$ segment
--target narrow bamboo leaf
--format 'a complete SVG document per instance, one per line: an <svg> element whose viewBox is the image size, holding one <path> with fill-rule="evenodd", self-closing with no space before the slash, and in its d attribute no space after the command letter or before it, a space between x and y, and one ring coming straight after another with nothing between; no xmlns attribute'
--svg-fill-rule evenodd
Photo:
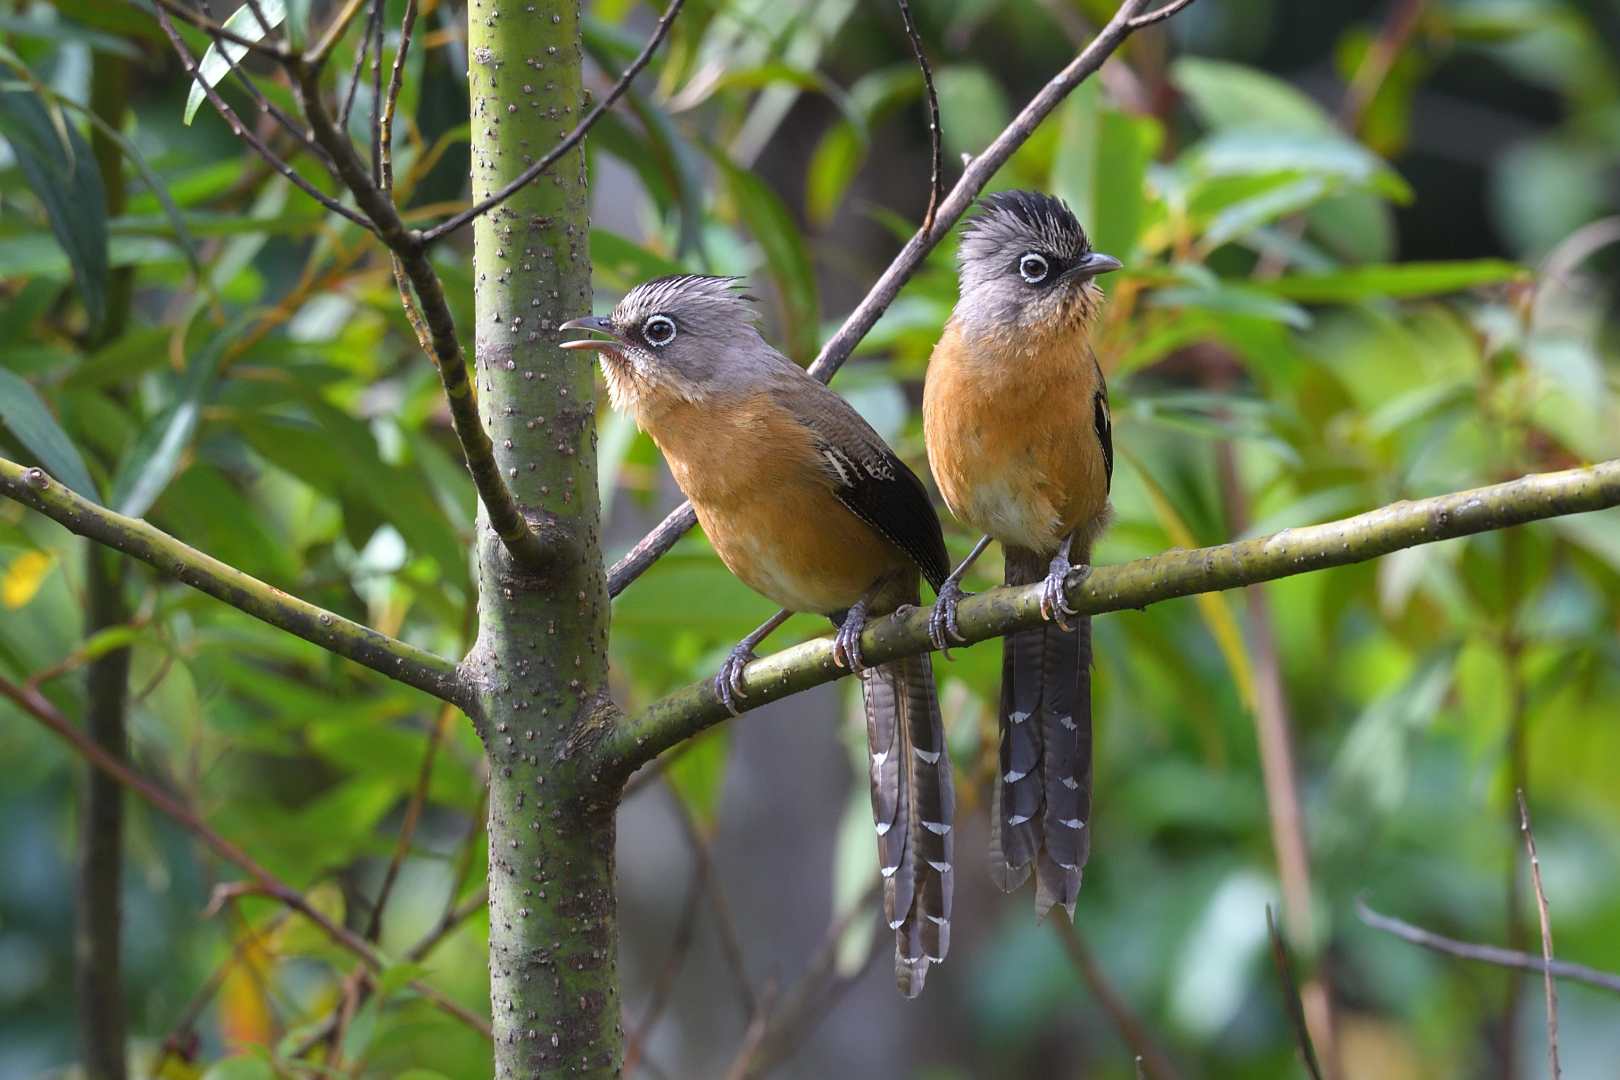
<svg viewBox="0 0 1620 1080"><path fill-rule="evenodd" d="M225 346L235 333L227 330L212 338L193 359L175 398L145 429L122 464L112 486L111 504L121 513L133 517L144 516L174 476L184 450L189 446L201 410L212 389Z"/></svg>
<svg viewBox="0 0 1620 1080"><path fill-rule="evenodd" d="M205 83L208 87L216 86L248 51L247 46L221 39L207 49L198 68L199 81L194 81L188 96L183 116L186 126L191 124L198 109L206 97ZM225 20L223 26L240 38L256 42L262 39L287 17L286 0L258 0L257 7L271 26L263 26L253 10L246 4L240 7Z"/></svg>
<svg viewBox="0 0 1620 1080"><path fill-rule="evenodd" d="M0 134L7 136L24 178L45 209L57 241L67 255L91 326L98 327L105 313L107 283L110 260L104 189L90 147L71 125L56 122L41 99L30 90L14 89L0 92Z"/></svg>
<svg viewBox="0 0 1620 1080"><path fill-rule="evenodd" d="M738 167L718 151L711 154L726 178L728 190L747 229L764 250L766 269L776 283L785 308L788 352L802 361L814 354L818 329L817 286L808 248L800 231L781 199L756 174Z"/></svg>
<svg viewBox="0 0 1620 1080"><path fill-rule="evenodd" d="M1450 293L1524 278L1527 271L1519 265L1501 260L1483 259L1451 262L1420 262L1358 266L1327 272L1292 275L1256 284L1256 288L1290 300L1313 303L1353 302L1375 298L1408 298Z"/></svg>
<svg viewBox="0 0 1620 1080"><path fill-rule="evenodd" d="M51 476L87 498L100 502L100 496L77 449L31 384L7 369L0 368L0 421Z"/></svg>

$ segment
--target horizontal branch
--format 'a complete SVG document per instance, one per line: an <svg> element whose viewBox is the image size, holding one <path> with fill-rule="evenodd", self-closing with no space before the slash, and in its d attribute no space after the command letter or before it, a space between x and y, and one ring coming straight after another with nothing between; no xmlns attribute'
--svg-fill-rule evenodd
<svg viewBox="0 0 1620 1080"><path fill-rule="evenodd" d="M1192 0L1177 0L1161 13L1143 14L1150 0L1125 0L1110 20L1074 60L1043 87L983 152L969 160L959 181L897 255L809 366L809 373L827 383L875 325L928 255L947 235L994 176L1061 102L1100 67L1140 27L1178 11ZM690 503L683 503L608 571L609 595L616 596L661 557L696 523Z"/></svg>
<svg viewBox="0 0 1620 1080"><path fill-rule="evenodd" d="M1522 951L1462 941L1444 936L1376 911L1369 907L1359 896L1355 902L1356 914L1365 925L1390 934L1404 941L1447 956L1511 969L1548 974L1554 977L1573 980L1620 995L1620 975L1576 963L1554 959L1549 961Z"/></svg>
<svg viewBox="0 0 1620 1080"><path fill-rule="evenodd" d="M1617 459L1578 469L1527 476L1510 482L1414 501L1401 501L1354 517L1213 547L1171 551L1149 558L1070 575L1066 590L1069 603L1084 615L1144 607L1168 599L1250 585L1315 570L1361 562L1405 548L1560 516L1620 506L1620 463ZM603 767L627 771L729 716L709 679L664 697L608 734L596 751ZM833 664L831 638L817 638L750 664L742 675L748 709L848 674ZM959 625L967 645L1040 625L1041 584L993 589L964 600L958 610ZM870 623L860 642L867 662L876 664L929 651L927 610L911 609Z"/></svg>
<svg viewBox="0 0 1620 1080"><path fill-rule="evenodd" d="M253 882L254 890L282 904L315 924L331 941L357 957L373 973L381 973L390 966L389 959L358 934L327 917L302 894L265 869L241 849L213 829L182 802L91 740L32 686L18 686L0 678L0 696L8 699L65 741L93 767L102 771L193 834L219 857L244 872ZM486 1020L416 979L407 984L435 1006L488 1037L491 1030Z"/></svg>
<svg viewBox="0 0 1620 1080"><path fill-rule="evenodd" d="M460 707L462 688L456 663L301 600L189 546L142 520L128 517L85 499L41 470L0 458L0 494L34 509L81 536L147 563L155 569L268 623L345 658Z"/></svg>

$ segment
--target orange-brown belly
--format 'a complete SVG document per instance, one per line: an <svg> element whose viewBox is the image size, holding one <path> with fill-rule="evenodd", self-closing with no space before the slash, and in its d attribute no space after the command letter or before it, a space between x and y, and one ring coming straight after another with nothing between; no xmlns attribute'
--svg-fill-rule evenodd
<svg viewBox="0 0 1620 1080"><path fill-rule="evenodd" d="M961 346L948 331L930 362L924 396L924 424L930 467L951 512L965 524L1005 544L1053 554L1065 538L1078 531L1087 540L1107 515L1108 475L1094 421L1097 380L1093 366L1063 357L1038 366L1025 357L995 366L955 353Z"/></svg>
<svg viewBox="0 0 1620 1080"><path fill-rule="evenodd" d="M829 614L853 606L883 575L910 565L906 555L842 506L821 473L811 434L763 397L735 402L722 409L666 411L645 425L667 459L678 484L692 501L701 525L723 563L743 582L782 607L795 611Z"/></svg>

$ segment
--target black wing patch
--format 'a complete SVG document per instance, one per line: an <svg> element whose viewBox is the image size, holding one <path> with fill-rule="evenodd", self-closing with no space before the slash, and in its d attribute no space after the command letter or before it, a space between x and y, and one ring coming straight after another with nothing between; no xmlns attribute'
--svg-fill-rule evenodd
<svg viewBox="0 0 1620 1080"><path fill-rule="evenodd" d="M1102 449L1108 487L1110 491L1114 460L1114 452L1111 434L1111 421L1106 388L1099 388L1094 398L1094 427Z"/></svg>
<svg viewBox="0 0 1620 1080"><path fill-rule="evenodd" d="M817 448L835 479L834 494L845 507L908 555L915 562L932 587L938 590L951 568L939 520L920 479L887 447L862 446L852 452L818 437Z"/></svg>

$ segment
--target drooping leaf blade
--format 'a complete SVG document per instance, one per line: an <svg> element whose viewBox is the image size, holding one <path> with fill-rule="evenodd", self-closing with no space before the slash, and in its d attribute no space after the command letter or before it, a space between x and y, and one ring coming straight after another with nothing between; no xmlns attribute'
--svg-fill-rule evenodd
<svg viewBox="0 0 1620 1080"><path fill-rule="evenodd" d="M0 420L16 439L34 455L39 464L53 477L87 498L99 501L100 496L78 450L30 383L5 368L0 368Z"/></svg>
<svg viewBox="0 0 1620 1080"><path fill-rule="evenodd" d="M89 145L70 124L56 122L42 100L30 89L0 90L0 133L7 137L25 180L44 207L54 235L69 260L92 329L98 327L105 315L110 258L104 187Z"/></svg>
<svg viewBox="0 0 1620 1080"><path fill-rule="evenodd" d="M248 51L248 46L221 39L207 49L198 68L199 81L194 81L189 92L183 116L184 123L189 126L206 96L205 84L209 87L216 86ZM269 23L269 27L263 26L253 10L245 3L225 20L223 27L242 39L256 42L262 39L286 18L286 0L258 0L257 8Z"/></svg>

